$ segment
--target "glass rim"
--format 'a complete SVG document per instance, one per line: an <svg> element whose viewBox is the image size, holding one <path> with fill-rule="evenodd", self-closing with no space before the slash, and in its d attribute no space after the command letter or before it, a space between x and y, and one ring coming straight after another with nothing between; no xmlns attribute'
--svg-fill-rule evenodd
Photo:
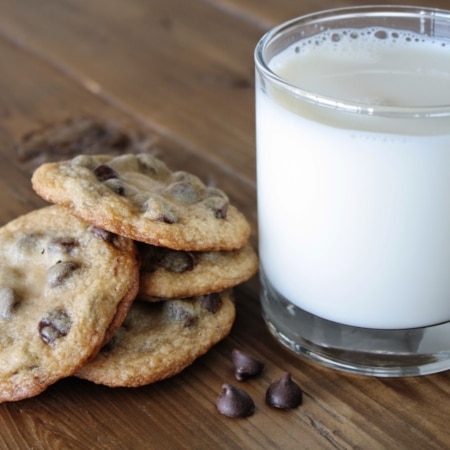
<svg viewBox="0 0 450 450"><path fill-rule="evenodd" d="M447 20L450 28L450 10L430 7L426 7L399 5L367 5L363 6L352 6L327 9L296 17L273 27L262 36L255 47L254 54L255 68L273 83L282 88L311 103L324 107L351 113L380 116L403 117L422 117L437 118L450 116L450 104L446 104L431 106L390 106L381 104L371 105L363 102L344 100L337 97L326 96L301 87L289 82L271 70L265 57L264 52L275 38L285 32L307 22L320 22L332 18L350 18L363 15L374 17L378 16L403 17L439 18Z"/></svg>

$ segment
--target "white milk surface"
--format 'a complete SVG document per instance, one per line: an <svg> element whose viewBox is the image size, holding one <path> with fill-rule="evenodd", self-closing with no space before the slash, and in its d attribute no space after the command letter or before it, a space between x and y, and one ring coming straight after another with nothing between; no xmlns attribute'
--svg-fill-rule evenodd
<svg viewBox="0 0 450 450"><path fill-rule="evenodd" d="M321 317L350 325L373 328L406 328L432 325L450 320L450 119L423 119L400 120L393 118L353 117L341 119L347 114L329 111L325 124L309 108L306 119L302 103L289 101L277 94L267 95L257 88L257 158L260 259L265 275L276 290L297 306ZM276 58L272 65L274 71L298 86L324 95L372 104L417 106L450 105L450 43L418 42L423 39L413 35L390 36L386 39L376 39L376 48L366 49L375 30L367 30L354 38L349 31L333 37L328 35L310 53L308 44L294 45Z"/></svg>

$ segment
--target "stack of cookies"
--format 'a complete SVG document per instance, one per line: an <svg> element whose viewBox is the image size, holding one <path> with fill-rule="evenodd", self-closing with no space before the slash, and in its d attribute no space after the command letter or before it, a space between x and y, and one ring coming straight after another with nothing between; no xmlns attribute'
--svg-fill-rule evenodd
<svg viewBox="0 0 450 450"><path fill-rule="evenodd" d="M2 330L0 350L3 354L0 370L0 401L11 401L36 395L59 379L72 375L109 386L140 386L175 375L229 334L235 318L232 288L253 276L258 268L257 255L249 243L250 227L244 216L231 204L223 191L206 185L195 175L182 171L171 171L160 159L148 154L126 155L119 156L96 155L80 155L69 161L42 164L33 174L32 183L36 192L53 205L34 211L7 224L0 231L2 261L0 268L0 319Z"/></svg>

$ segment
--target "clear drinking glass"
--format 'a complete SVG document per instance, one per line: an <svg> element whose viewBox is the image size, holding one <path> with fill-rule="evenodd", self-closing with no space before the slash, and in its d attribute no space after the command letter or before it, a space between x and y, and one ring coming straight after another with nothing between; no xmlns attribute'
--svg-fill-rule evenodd
<svg viewBox="0 0 450 450"><path fill-rule="evenodd" d="M380 376L404 376L434 373L450 368L450 12L428 8L392 6L368 6L324 11L294 19L275 28L262 37L255 50L256 84L258 223L262 289L261 299L264 316L271 332L288 348L330 367L356 373Z"/></svg>

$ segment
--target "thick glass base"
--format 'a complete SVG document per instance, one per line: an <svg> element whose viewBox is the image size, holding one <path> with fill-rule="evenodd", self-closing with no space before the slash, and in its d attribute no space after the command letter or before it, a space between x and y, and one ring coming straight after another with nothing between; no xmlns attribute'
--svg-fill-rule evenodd
<svg viewBox="0 0 450 450"><path fill-rule="evenodd" d="M320 318L297 307L275 291L261 271L262 288L261 299L264 317L270 331L284 346L297 353L331 368L358 374L385 377L395 377L425 375L450 369L450 322L428 327L409 329L391 330L362 328L344 325Z"/></svg>

